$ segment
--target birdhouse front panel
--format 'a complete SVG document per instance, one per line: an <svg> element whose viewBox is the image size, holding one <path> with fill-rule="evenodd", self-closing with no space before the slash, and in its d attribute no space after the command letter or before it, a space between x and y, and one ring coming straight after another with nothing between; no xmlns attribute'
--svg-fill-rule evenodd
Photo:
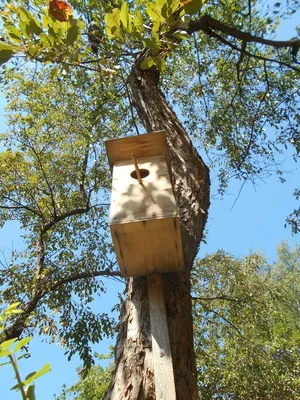
<svg viewBox="0 0 300 400"><path fill-rule="evenodd" d="M110 218L110 222L112 237L122 276L138 276L165 272L178 271L184 268L179 218L173 191L168 162L168 151L164 131L140 136L114 140L107 142L107 150L113 171Z"/></svg>
<svg viewBox="0 0 300 400"><path fill-rule="evenodd" d="M167 218L155 219L130 223L111 225L111 233L122 276L129 277L133 277L155 273L159 273L179 271L183 269L183 259L181 243L180 225L179 218Z"/></svg>
<svg viewBox="0 0 300 400"><path fill-rule="evenodd" d="M156 157L137 159L142 179L142 184L139 184L138 178L132 160L118 162L114 163L111 201L110 224L126 223L131 222L151 219L173 217L177 217L177 209L167 165L165 158L161 156Z"/></svg>

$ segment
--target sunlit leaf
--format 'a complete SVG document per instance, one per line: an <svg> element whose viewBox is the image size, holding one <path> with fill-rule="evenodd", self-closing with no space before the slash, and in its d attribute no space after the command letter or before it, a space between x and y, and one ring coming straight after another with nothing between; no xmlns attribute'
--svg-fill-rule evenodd
<svg viewBox="0 0 300 400"><path fill-rule="evenodd" d="M153 57L149 56L151 57L148 57L143 60L141 64L141 68L144 69L148 69L154 65L154 61Z"/></svg>
<svg viewBox="0 0 300 400"><path fill-rule="evenodd" d="M204 0L186 0L181 2L181 6L183 6L185 13L191 15L196 14L201 8L204 2Z"/></svg>
<svg viewBox="0 0 300 400"><path fill-rule="evenodd" d="M30 385L26 390L26 400L36 400L35 393L35 387L34 385Z"/></svg>
<svg viewBox="0 0 300 400"><path fill-rule="evenodd" d="M19 306L20 302L13 302L15 303L11 303L7 308L6 307L5 314L9 314L11 311L15 309ZM7 46L4 44L0 43L0 51L2 47L3 46Z"/></svg>
<svg viewBox="0 0 300 400"><path fill-rule="evenodd" d="M128 4L124 1L123 1L121 6L120 13L120 20L122 23L124 28L128 30L129 30L129 13Z"/></svg>
<svg viewBox="0 0 300 400"><path fill-rule="evenodd" d="M37 372L33 372L27 375L23 383L24 386L30 385L33 381L42 376L48 372L51 371L51 367L50 363L49 363L44 366L38 371Z"/></svg>
<svg viewBox="0 0 300 400"><path fill-rule="evenodd" d="M6 350L10 348L12 344L14 344L17 340L17 338L12 338L14 339L10 339L1 343L0 348L1 349L2 349Z"/></svg>
<svg viewBox="0 0 300 400"><path fill-rule="evenodd" d="M75 26L72 26L68 29L67 34L66 44L69 45L73 45L77 39L78 37L79 29L77 25L73 25Z"/></svg>
<svg viewBox="0 0 300 400"><path fill-rule="evenodd" d="M33 338L34 337L28 337L21 339L16 345L13 350L15 352L16 352L20 349L28 344Z"/></svg>

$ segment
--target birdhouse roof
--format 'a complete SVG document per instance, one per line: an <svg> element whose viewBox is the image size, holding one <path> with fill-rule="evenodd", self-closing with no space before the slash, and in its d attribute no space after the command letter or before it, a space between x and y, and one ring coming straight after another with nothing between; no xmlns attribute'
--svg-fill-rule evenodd
<svg viewBox="0 0 300 400"><path fill-rule="evenodd" d="M105 144L111 170L114 163L118 161L129 160L131 159L131 155L133 152L136 158L144 158L162 155L165 156L166 160L169 166L169 154L165 131L159 131L145 134L118 139L114 139L106 141Z"/></svg>

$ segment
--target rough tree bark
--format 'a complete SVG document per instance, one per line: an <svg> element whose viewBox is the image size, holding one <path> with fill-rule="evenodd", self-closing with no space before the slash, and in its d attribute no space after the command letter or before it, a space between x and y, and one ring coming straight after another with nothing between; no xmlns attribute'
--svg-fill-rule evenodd
<svg viewBox="0 0 300 400"><path fill-rule="evenodd" d="M154 68L144 71L136 65L133 69L129 79L129 87L136 110L147 132L165 130L170 151L171 165L175 195L181 219L181 227L185 264L185 272L164 274L164 289L171 348L175 378L176 394L177 400L191 400L197 399L197 387L195 357L193 347L193 337L192 314L190 292L190 272L193 261L196 255L206 221L209 204L209 191L210 185L208 169L193 146L186 132L175 114L167 103L164 96L158 87L159 75ZM155 389L153 367L147 286L147 277L128 279L126 300L122 306L115 355L115 361L116 365L112 381L107 393L105 399L129 399L134 400L155 399Z"/></svg>

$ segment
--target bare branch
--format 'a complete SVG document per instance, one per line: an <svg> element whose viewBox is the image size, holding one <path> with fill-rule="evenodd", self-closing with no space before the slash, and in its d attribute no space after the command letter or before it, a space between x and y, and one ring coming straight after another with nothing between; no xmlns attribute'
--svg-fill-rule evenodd
<svg viewBox="0 0 300 400"><path fill-rule="evenodd" d="M202 31L210 35L212 28L218 31L231 36L242 41L257 43L277 48L284 48L298 46L300 47L300 40L293 39L286 41L279 41L267 39L249 34L251 33L244 32L234 27L232 27L222 22L215 19L208 15L202 15L198 20L190 22L187 31L187 33L191 34L197 31Z"/></svg>
<svg viewBox="0 0 300 400"><path fill-rule="evenodd" d="M91 271L79 273L76 273L60 280L56 282L51 286L50 285L49 291L53 291L57 289L61 286L67 283L70 283L78 280L90 278L95 278L100 276L109 277L119 277L121 276L120 272L116 271L112 271L109 269L105 269L107 270L99 271Z"/></svg>
<svg viewBox="0 0 300 400"><path fill-rule="evenodd" d="M213 31L210 31L209 36L214 37L224 44L228 45L230 47L235 50L239 52L242 52L250 57L261 60L265 62L268 61L272 63L278 64L282 66L285 66L295 71L300 72L300 68L294 66L286 62L277 60L277 59L270 58L251 53L245 49L245 50L237 46L233 43L225 39L225 38Z"/></svg>

